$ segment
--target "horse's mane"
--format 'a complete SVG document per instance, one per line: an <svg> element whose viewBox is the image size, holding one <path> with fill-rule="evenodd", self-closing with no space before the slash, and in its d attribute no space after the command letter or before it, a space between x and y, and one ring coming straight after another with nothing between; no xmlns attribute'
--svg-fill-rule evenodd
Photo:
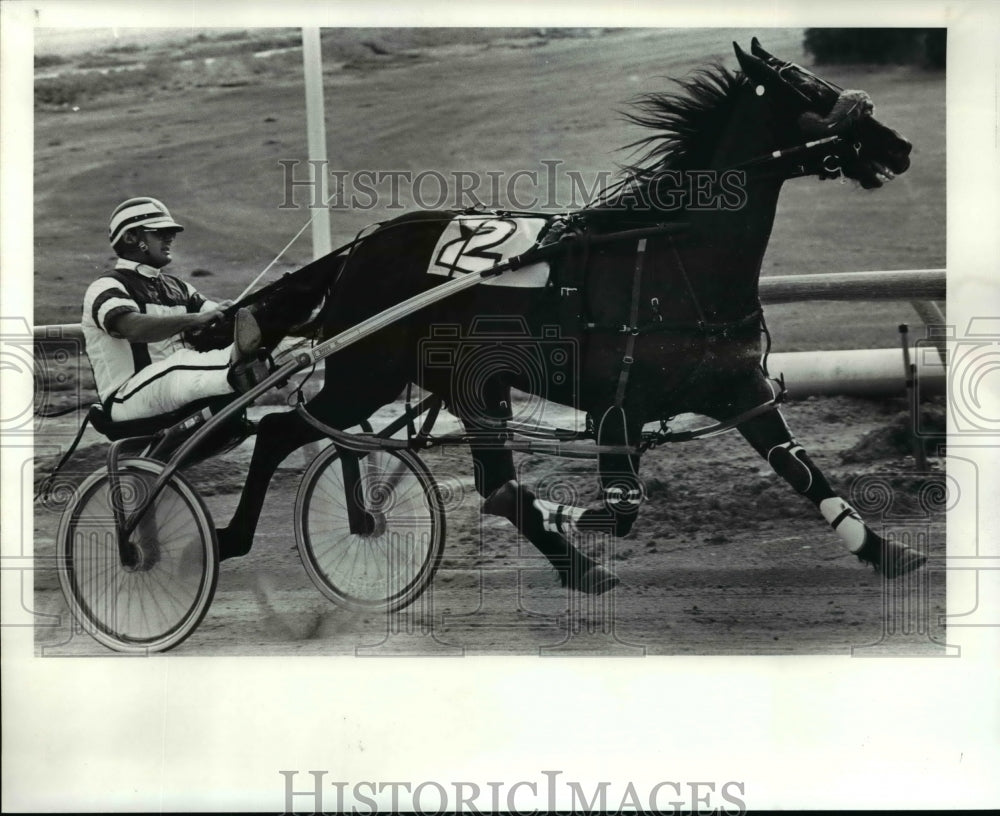
<svg viewBox="0 0 1000 816"><path fill-rule="evenodd" d="M638 178L644 178L657 171L670 168L679 170L707 168L719 137L732 114L738 91L745 82L744 74L734 74L717 63L692 73L689 79L676 80L681 90L670 93L649 93L638 97L630 103L633 110L623 113L627 122L656 131L625 146L626 150L643 151L637 160L623 167L625 173Z"/></svg>

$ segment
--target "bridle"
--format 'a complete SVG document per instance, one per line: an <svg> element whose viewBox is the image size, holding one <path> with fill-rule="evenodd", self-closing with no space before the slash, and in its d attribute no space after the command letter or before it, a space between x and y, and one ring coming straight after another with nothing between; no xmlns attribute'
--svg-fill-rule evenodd
<svg viewBox="0 0 1000 816"><path fill-rule="evenodd" d="M793 69L828 88L838 96L844 92L844 88L816 75L794 62L788 61L784 62L778 62L776 66L772 66L780 79L792 90L801 97L803 101L810 105L816 104L817 100L809 96L790 79L783 76L783 72Z"/></svg>
<svg viewBox="0 0 1000 816"><path fill-rule="evenodd" d="M741 163L732 169L738 170L761 169L778 162L794 160L791 172L784 177L794 178L812 174L808 168L815 157L820 156L818 164L820 178L836 178L840 176L842 181L847 180L842 177L841 153L849 146L858 155L862 147L861 142L852 142L841 136L835 135L813 140L758 156ZM835 96L830 110L845 91L842 87L816 75L794 62L788 61L782 62L768 54L764 60L788 89L795 94L810 108L821 102L820 93L809 94L800 86L802 77L813 81L829 90Z"/></svg>
<svg viewBox="0 0 1000 816"><path fill-rule="evenodd" d="M820 176L824 178L836 178L842 174L839 154L849 145L857 154L861 149L861 142L850 143L845 137L835 135L772 151L755 157L728 168L731 171L756 171L781 163L793 162L790 171L775 174L788 178L795 178L812 174L810 168L814 160L819 157Z"/></svg>

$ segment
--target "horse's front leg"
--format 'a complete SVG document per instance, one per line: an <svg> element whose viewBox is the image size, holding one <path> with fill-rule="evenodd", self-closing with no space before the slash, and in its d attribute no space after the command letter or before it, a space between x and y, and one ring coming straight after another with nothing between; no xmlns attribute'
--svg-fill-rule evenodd
<svg viewBox="0 0 1000 816"><path fill-rule="evenodd" d="M545 557L557 571L563 585L588 594L600 594L613 588L619 582L615 576L575 547L557 526L549 522L545 503L537 499L531 490L517 482L512 454L504 445L511 435L505 426L509 415L509 389L499 388L488 402L488 425L469 417L461 418L471 438L470 445L474 463L476 488L484 500L482 512L507 518Z"/></svg>
<svg viewBox="0 0 1000 816"><path fill-rule="evenodd" d="M583 508L537 498L528 490L511 482L500 487L485 503L484 510L512 518L511 509L515 507L522 531L544 552L546 543L553 554L566 552L568 574L564 574L564 582L581 591L598 594L613 588L620 582L616 575L570 545L564 536L572 532L606 534L621 536L627 534L636 518L643 496L638 477L638 455L627 453L627 446L636 442L641 426L630 422L619 408L611 408L603 414L598 426L598 446L614 449L599 453L599 467L603 504L600 508ZM550 555L550 559L559 568L557 561Z"/></svg>
<svg viewBox="0 0 1000 816"><path fill-rule="evenodd" d="M902 575L922 566L927 557L912 548L893 542L887 541L870 529L853 507L837 495L804 449L795 442L779 410L775 409L751 419L739 426L739 430L755 449L794 489L812 502L851 552L863 562L873 565L876 571L890 578Z"/></svg>
<svg viewBox="0 0 1000 816"><path fill-rule="evenodd" d="M611 407L598 417L597 442L599 449L609 448L600 452L598 457L602 504L599 508L581 508L539 500L536 505L544 514L546 527L560 531L574 530L610 534L619 537L627 535L636 520L644 495L638 476L639 455L627 451L637 443L642 426L629 418L622 409Z"/></svg>

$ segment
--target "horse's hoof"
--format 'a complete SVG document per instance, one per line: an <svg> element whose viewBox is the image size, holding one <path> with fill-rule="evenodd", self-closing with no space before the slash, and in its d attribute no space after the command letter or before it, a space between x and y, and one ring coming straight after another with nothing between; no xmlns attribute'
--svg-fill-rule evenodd
<svg viewBox="0 0 1000 816"><path fill-rule="evenodd" d="M236 557L242 557L249 553L251 547L246 543L233 539L229 532L228 528L217 529L217 537L219 557L220 562Z"/></svg>
<svg viewBox="0 0 1000 816"><path fill-rule="evenodd" d="M613 573L598 564L594 564L588 568L574 580L570 582L571 588L586 594L599 595L611 590L620 583L620 579Z"/></svg>
<svg viewBox="0 0 1000 816"><path fill-rule="evenodd" d="M890 579L904 575L923 566L927 559L925 555L907 546L876 538L866 542L856 555L861 562L871 565L876 572Z"/></svg>
<svg viewBox="0 0 1000 816"><path fill-rule="evenodd" d="M492 492L484 501L481 509L483 513L513 519L516 513L518 494L517 482L510 480Z"/></svg>

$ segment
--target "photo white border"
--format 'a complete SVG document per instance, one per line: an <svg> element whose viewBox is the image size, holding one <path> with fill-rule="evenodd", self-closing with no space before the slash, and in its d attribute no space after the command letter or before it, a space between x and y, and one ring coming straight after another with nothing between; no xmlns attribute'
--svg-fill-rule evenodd
<svg viewBox="0 0 1000 816"><path fill-rule="evenodd" d="M31 627L3 630L3 808L41 810L282 810L285 769L299 771L298 787L308 787L308 770L327 770L327 780L422 781L543 781L542 770L559 770L589 790L599 780L646 791L659 781L743 781L749 808L949 808L994 806L999 803L1000 725L996 695L1000 614L985 609L982 628L948 629L947 640L962 647L959 659L741 658L647 658L643 660L503 658L360 660L352 658L170 658L131 660L34 658ZM32 317L32 29L36 9L39 25L201 27L405 25L658 26L948 26L948 322L962 328L972 316L997 315L998 246L997 45L1000 40L1000 6L986 2L771 2L756 9L734 2L612 4L588 2L341 3L23 2L2 3L2 197L0 314ZM25 450L4 444L2 461L3 610L5 623L22 617L19 569L31 547L20 536L31 529L31 499L21 488ZM996 564L1000 525L996 503L987 504L978 519L949 518L949 537L974 535ZM997 457L975 438L969 452L980 468L982 497L997 496ZM996 572L983 572L979 586L983 601L997 602ZM3 391L32 385L4 378Z"/></svg>

